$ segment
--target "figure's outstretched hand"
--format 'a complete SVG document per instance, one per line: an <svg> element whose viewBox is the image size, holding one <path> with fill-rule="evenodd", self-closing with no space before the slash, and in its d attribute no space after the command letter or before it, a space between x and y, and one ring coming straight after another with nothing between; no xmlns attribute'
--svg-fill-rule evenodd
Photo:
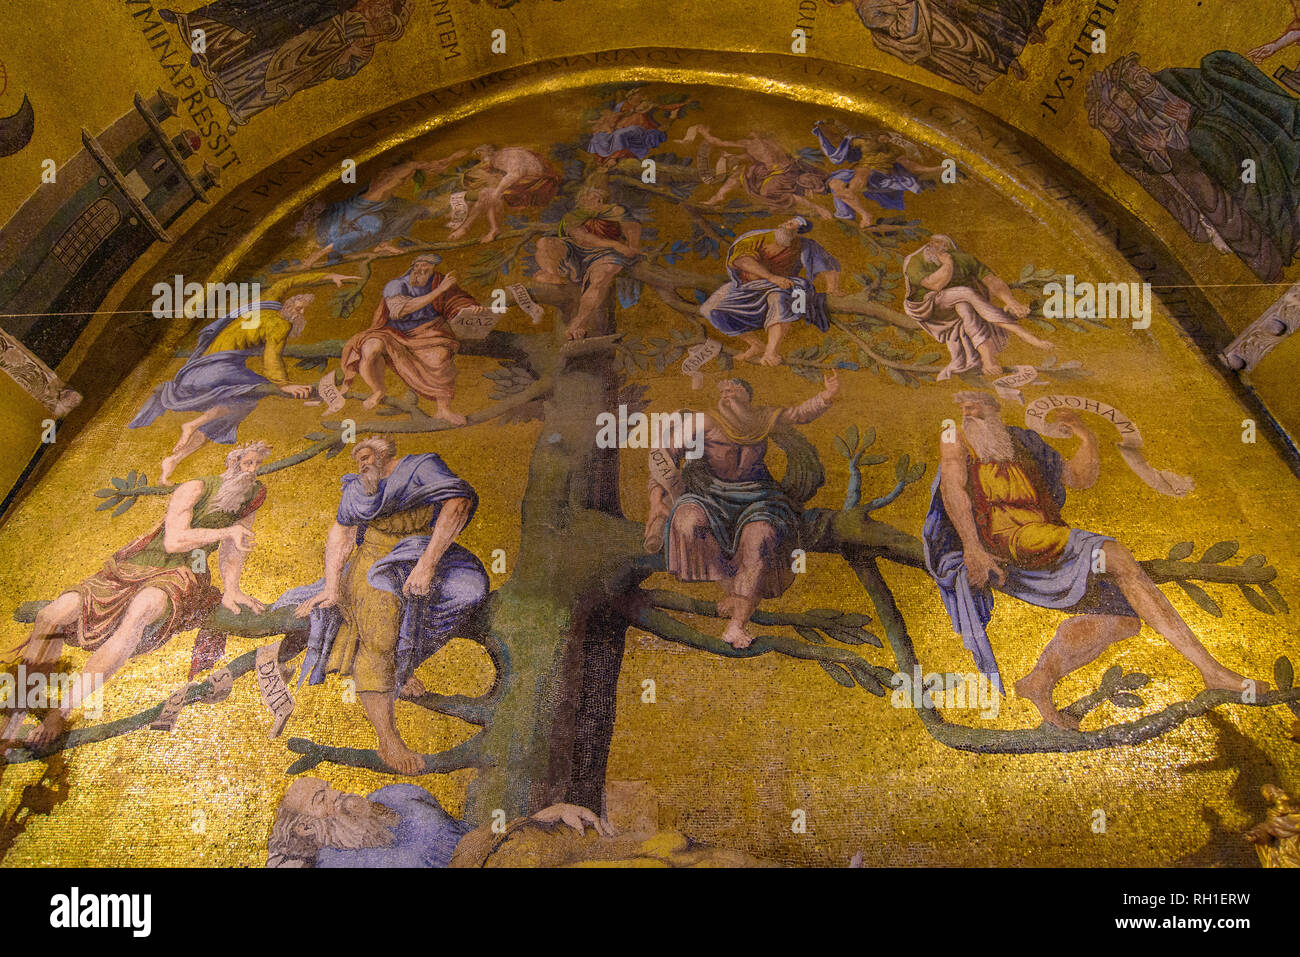
<svg viewBox="0 0 1300 957"><path fill-rule="evenodd" d="M337 606L338 595L334 590L327 588L307 601L302 603L295 609L294 616L300 619L308 617L315 608L327 608Z"/></svg>
<svg viewBox="0 0 1300 957"><path fill-rule="evenodd" d="M306 385L292 384L281 386L281 391L296 399L307 399L312 394L312 387Z"/></svg>
<svg viewBox="0 0 1300 957"><path fill-rule="evenodd" d="M543 823L554 823L560 820L580 835L585 834L585 826L591 826L603 837L611 838L616 836L617 832L608 821L600 817L587 808L571 804L559 803L550 806L532 815L533 819Z"/></svg>
<svg viewBox="0 0 1300 957"><path fill-rule="evenodd" d="M827 398L833 400L839 393L841 386L837 371L833 370L829 370L823 374L824 392Z"/></svg>
<svg viewBox="0 0 1300 957"><path fill-rule="evenodd" d="M222 605L236 615L241 614L241 607L245 607L255 614L259 614L265 611L265 605L259 601L238 590L227 590L222 597Z"/></svg>

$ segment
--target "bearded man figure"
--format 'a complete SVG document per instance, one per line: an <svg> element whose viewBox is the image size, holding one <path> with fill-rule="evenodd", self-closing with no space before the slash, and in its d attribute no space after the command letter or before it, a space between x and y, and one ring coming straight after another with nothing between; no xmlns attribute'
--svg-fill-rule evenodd
<svg viewBox="0 0 1300 957"><path fill-rule="evenodd" d="M418 396L435 401L435 417L454 425L465 425L467 418L451 409L457 372L454 358L460 346L449 321L460 315L491 315L490 309L482 306L458 285L455 274L436 271L442 257L431 253L417 256L406 274L387 283L370 327L348 339L341 356L343 376L341 387L345 394L358 373L372 391L362 405L373 410L386 397L385 368L389 367Z"/></svg>
<svg viewBox="0 0 1300 957"><path fill-rule="evenodd" d="M381 787L366 797L337 791L318 778L299 778L289 786L276 813L268 845L267 868L444 868L450 865L459 840L473 829L471 825L449 815L430 792L413 784L401 783ZM586 808L558 803L529 818L544 823L562 822L581 834L587 825L605 837L615 836L610 824Z"/></svg>
<svg viewBox="0 0 1300 957"><path fill-rule="evenodd" d="M479 559L454 541L474 515L478 494L434 453L397 456L393 440L377 436L358 442L352 453L359 471L345 476L336 521L327 536L322 580L286 593L274 604L276 608L297 605L296 617L310 619L310 630L301 679L319 685L331 671L354 679L359 700L377 734L379 756L398 773L415 774L425 769L424 757L408 748L396 730L394 709L397 696L416 697L426 693L413 671L457 633L488 592L488 577Z"/></svg>
<svg viewBox="0 0 1300 957"><path fill-rule="evenodd" d="M666 552L666 569L683 581L721 581L727 593L717 608L730 619L721 639L738 648L747 648L754 640L745 627L761 600L780 596L792 585L791 549L798 546L801 511L764 465L768 437L776 427L809 423L828 410L840 388L836 373L825 374L823 391L793 408L752 405L753 389L743 378L721 381L716 409L697 415L703 426L703 456L688 464L666 484L652 476L649 491L650 505L644 543L646 553ZM677 463L686 455L681 435L662 444Z"/></svg>
<svg viewBox="0 0 1300 957"><path fill-rule="evenodd" d="M992 587L1032 605L1069 611L1076 615L1062 622L1031 672L1015 684L1017 694L1033 702L1047 723L1077 730L1079 719L1056 710L1051 692L1060 679L1095 660L1112 644L1137 635L1145 622L1199 670L1207 688L1246 692L1252 683L1214 659L1126 548L1112 537L1072 527L1060 517L1068 489L1092 489L1101 473L1097 439L1076 413L1066 411L1058 419L1081 443L1069 461L1031 430L1003 425L998 399L986 392L960 392L955 398L962 411L961 433L941 442L941 461L922 535L927 569L935 579L954 628L978 666L1000 692L1004 689L986 630L993 610ZM1263 681L1252 682L1257 695L1268 687Z"/></svg>
<svg viewBox="0 0 1300 957"><path fill-rule="evenodd" d="M184 482L171 494L165 519L148 533L116 552L99 572L58 596L38 612L31 635L19 648L28 670L47 668L59 660L65 643L91 652L67 700L24 739L24 747L40 751L55 742L96 677L106 683L129 658L159 649L176 634L195 627L219 604L238 615L243 607L259 614L265 606L241 591L240 580L246 556L253 546L252 520L265 499L265 488L255 474L271 449L262 441L231 450L223 475ZM26 713L12 711L0 741L13 741ZM223 589L213 587L207 556L216 548Z"/></svg>

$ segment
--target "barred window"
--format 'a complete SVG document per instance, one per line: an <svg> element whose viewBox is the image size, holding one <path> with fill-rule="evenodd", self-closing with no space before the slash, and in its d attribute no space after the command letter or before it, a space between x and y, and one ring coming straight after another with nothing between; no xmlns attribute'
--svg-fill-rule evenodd
<svg viewBox="0 0 1300 957"><path fill-rule="evenodd" d="M75 273L118 224L121 219L120 211L112 201L104 198L91 205L68 229L54 246L53 253L69 271Z"/></svg>

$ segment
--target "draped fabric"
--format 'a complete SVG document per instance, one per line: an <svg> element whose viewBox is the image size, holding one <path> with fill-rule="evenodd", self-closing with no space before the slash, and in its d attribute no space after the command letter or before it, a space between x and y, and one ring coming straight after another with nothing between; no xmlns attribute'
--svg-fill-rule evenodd
<svg viewBox="0 0 1300 957"><path fill-rule="evenodd" d="M941 492L941 475L937 475L932 486L931 504L922 531L926 568L939 586L940 596L957 634L981 671L999 691L1004 691L997 663L986 629L992 615L994 597L991 588L973 588L968 579L961 538L945 508ZM997 590L1034 605L1086 614L1138 617L1114 583L1092 572L1094 553L1113 537L1073 528L1058 560L1029 570L1010 563L1004 567L1006 578ZM1062 476L1065 460L1034 431L1010 426L1014 444L1035 464L1034 481L1042 483L1039 497L1059 511L1067 498Z"/></svg>
<svg viewBox="0 0 1300 957"><path fill-rule="evenodd" d="M370 565L365 577L368 587L397 596L401 606L395 652L396 683L399 688L418 666L450 639L487 592L488 578L479 560L464 548L452 542L438 563L428 595L408 598L400 591L428 544L443 503L452 498L467 498L471 501L470 519L477 504L477 493L434 453L403 456L373 495L366 492L359 475L353 473L343 476L341 498L336 518L339 524L357 529L357 545L365 542L369 524L385 517L433 506L426 529L399 539L386 554ZM334 643L345 620L338 606L313 609L309 622L309 639L300 679L316 685L325 679ZM323 591L325 578L287 592L276 601L274 608L297 606Z"/></svg>

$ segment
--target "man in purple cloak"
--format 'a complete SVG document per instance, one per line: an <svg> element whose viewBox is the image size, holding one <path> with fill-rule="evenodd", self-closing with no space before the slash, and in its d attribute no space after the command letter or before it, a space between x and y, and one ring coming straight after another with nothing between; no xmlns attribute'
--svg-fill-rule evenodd
<svg viewBox="0 0 1300 957"><path fill-rule="evenodd" d="M474 514L478 498L473 488L453 473L436 453L397 456L393 440L378 435L357 443L353 453L359 472L344 476L336 521L327 536L322 580L287 592L273 607L297 606L296 617L310 619L308 646L300 680L319 685L331 671L353 678L360 702L377 734L379 756L399 774L416 774L425 768L424 758L405 744L396 730L394 709L397 696L418 697L426 691L412 672L457 633L488 592L488 577L479 559L454 541Z"/></svg>
<svg viewBox="0 0 1300 957"><path fill-rule="evenodd" d="M750 347L737 358L748 362L761 354L760 364L774 366L781 364L779 346L792 324L803 319L824 333L830 327L825 302L826 295L816 290L814 279L825 273L827 294L838 293L840 264L818 243L804 236L812 230L812 223L803 216L792 217L773 229L752 230L739 237L730 248L726 261L730 280L713 293L700 307L700 312L719 332L742 338ZM766 346L757 333L767 330Z"/></svg>

